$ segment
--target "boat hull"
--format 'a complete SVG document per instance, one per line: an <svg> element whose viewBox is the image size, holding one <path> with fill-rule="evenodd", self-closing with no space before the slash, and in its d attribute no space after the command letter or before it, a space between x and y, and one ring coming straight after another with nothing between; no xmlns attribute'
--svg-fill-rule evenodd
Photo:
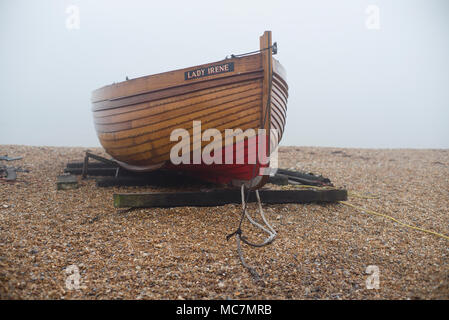
<svg viewBox="0 0 449 320"><path fill-rule="evenodd" d="M126 81L101 88L92 93L92 107L95 127L100 143L108 154L128 170L139 171L155 170L163 167L169 169L186 171L206 180L218 183L248 182L261 174L261 169L269 164L249 161L253 143L259 151L261 142L268 144L264 156L268 156L277 145L282 137L285 124L288 93L285 72L279 62L272 58L270 49L260 53L226 60ZM191 138L200 124L200 138L208 130L215 130L223 139L222 147L214 149L214 153L221 152L223 159L211 164L193 159L195 152L202 150L212 142L204 138L196 142L194 137L186 142L172 138L176 129L181 129ZM188 149L190 154L188 163L173 164L170 157L174 147L181 144ZM238 147L243 149L244 159L237 164L235 156L232 163L226 162L225 154L230 151L237 152ZM227 130L240 130L244 133L255 132L244 136L235 135L227 145L225 141L229 135ZM267 48L271 46L271 34L265 33L261 40ZM278 137L270 137L270 128L278 129ZM262 138L257 129L265 129L266 133ZM263 179L259 178L258 186L263 185Z"/></svg>

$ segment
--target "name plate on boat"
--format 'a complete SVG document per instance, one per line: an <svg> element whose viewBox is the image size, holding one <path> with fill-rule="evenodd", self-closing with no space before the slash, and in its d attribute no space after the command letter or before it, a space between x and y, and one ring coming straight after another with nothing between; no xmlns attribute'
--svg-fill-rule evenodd
<svg viewBox="0 0 449 320"><path fill-rule="evenodd" d="M233 72L234 70L234 62L227 62L229 63L220 64L207 67L193 70L185 72L185 80L189 80L196 79L208 76L229 72Z"/></svg>

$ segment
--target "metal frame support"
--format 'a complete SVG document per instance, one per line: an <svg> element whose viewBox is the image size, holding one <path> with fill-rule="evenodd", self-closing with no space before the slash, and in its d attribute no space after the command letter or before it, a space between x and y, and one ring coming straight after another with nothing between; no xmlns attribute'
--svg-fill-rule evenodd
<svg viewBox="0 0 449 320"><path fill-rule="evenodd" d="M113 160L110 160L100 156L94 154L88 151L86 151L86 152L82 169L82 179L85 179L87 175L88 171L89 158L92 158L96 160L110 165L116 167L116 172L115 177L118 177L120 168L119 164Z"/></svg>

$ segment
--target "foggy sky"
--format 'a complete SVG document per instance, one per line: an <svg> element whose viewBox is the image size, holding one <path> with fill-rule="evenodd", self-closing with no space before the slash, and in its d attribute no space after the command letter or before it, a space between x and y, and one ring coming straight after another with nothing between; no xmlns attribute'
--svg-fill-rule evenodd
<svg viewBox="0 0 449 320"><path fill-rule="evenodd" d="M99 146L93 125L90 101L91 92L98 87L132 78L220 60L230 55L259 49L259 36L266 30L273 30L273 40L278 42L278 58L286 69L289 87L287 123L282 145L384 148L449 148L449 2L445 0L407 0L231 1L113 1L109 0L35 1L1 0L0 6L0 144L52 145L57 146ZM66 7L76 5L80 11L80 29L66 29ZM379 7L380 30L368 29L365 24L368 15L365 11L369 4Z"/></svg>

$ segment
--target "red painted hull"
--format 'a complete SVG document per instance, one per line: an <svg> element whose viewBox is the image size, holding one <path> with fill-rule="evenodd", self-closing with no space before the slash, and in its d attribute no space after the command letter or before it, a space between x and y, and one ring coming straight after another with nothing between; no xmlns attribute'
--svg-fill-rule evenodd
<svg viewBox="0 0 449 320"><path fill-rule="evenodd" d="M259 176L263 176L264 171L263 168L269 167L269 159L265 156L267 153L266 149L269 142L267 135L255 136L240 142L234 144L230 146L226 146L221 149L221 157L216 157L221 159L221 163L206 164L202 159L200 164L193 164L192 154L190 160L190 164L183 164L175 165L170 162L165 163L164 168L168 169L181 171L190 173L200 179L210 182L220 184L230 184L234 181L248 181ZM213 151L210 156L214 156Z"/></svg>

